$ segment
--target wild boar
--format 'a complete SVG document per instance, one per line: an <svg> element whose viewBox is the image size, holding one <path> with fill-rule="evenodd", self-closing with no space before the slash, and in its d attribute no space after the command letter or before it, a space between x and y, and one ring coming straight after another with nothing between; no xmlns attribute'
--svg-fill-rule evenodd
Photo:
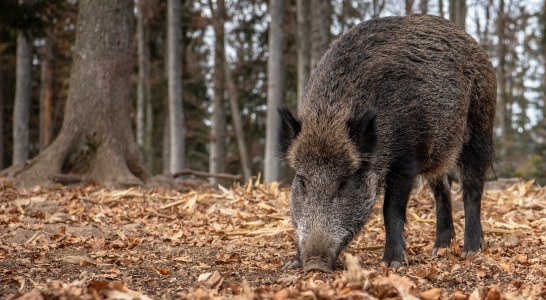
<svg viewBox="0 0 546 300"><path fill-rule="evenodd" d="M472 258L485 246L480 218L481 198L486 174L493 161L493 125L495 113L496 85L495 73L487 54L473 38L455 25L443 18L425 15L373 19L357 25L333 42L314 71L306 88L298 119L286 109L279 109L280 119L279 151L296 173L291 186L291 216L297 237L297 254L283 268L302 268L306 272L312 270L331 271L340 253L363 228L380 193L384 194L383 211L386 235L383 260L390 268L408 264L404 235L405 211L415 178L420 174L429 181L436 203L436 235L433 254L440 248L449 247L455 235L453 224L449 182L445 173L454 167L458 169L463 193L465 219L463 257Z"/></svg>

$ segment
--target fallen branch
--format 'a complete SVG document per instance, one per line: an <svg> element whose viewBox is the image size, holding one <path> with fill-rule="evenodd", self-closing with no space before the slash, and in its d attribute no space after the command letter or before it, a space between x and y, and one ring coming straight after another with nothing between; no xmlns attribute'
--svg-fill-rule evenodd
<svg viewBox="0 0 546 300"><path fill-rule="evenodd" d="M184 169L174 174L173 177L175 178L188 175L192 175L202 177L211 177L227 179L232 180L242 180L242 176L238 174L218 173L211 173L207 172L188 169Z"/></svg>
<svg viewBox="0 0 546 300"><path fill-rule="evenodd" d="M83 182L86 179L82 176L73 174L53 174L49 176L51 177L50 178L53 182L62 184L64 185L75 184Z"/></svg>

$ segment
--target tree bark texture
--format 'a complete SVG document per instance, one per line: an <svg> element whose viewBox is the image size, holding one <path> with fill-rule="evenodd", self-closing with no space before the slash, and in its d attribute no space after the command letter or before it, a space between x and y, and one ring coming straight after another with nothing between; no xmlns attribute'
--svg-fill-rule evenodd
<svg viewBox="0 0 546 300"><path fill-rule="evenodd" d="M245 180L249 179L251 175L250 160L244 134L243 123L241 117L241 112L239 109L238 100L239 94L233 79L226 59L224 54L224 65L226 82L228 87L229 95L230 106L233 124L235 131L241 165L242 172Z"/></svg>
<svg viewBox="0 0 546 300"><path fill-rule="evenodd" d="M297 0L297 32L298 38L297 61L297 102L298 112L302 101L306 85L309 79L310 73L311 47L310 24L310 15L309 15L311 0Z"/></svg>
<svg viewBox="0 0 546 300"><path fill-rule="evenodd" d="M52 66L51 66L53 58L53 45L55 37L51 30L52 29L47 29L45 45L43 47L41 55L41 75L40 98L40 150L42 151L51 143L52 127L52 99L53 95L52 76Z"/></svg>
<svg viewBox="0 0 546 300"><path fill-rule="evenodd" d="M118 0L108 1L79 1L78 23L76 34L75 50L63 123L60 133L50 146L32 160L14 175L20 185L31 186L49 181L60 173L79 175L87 179L110 186L140 185L146 179L146 175L140 164L137 145L134 140L129 113L131 105L131 88L130 79L133 69L133 55L134 51L133 38L133 1Z"/></svg>
<svg viewBox="0 0 546 300"><path fill-rule="evenodd" d="M268 43L269 53L268 62L267 113L266 136L265 154L264 175L264 181L269 182L279 180L279 162L277 158L277 146L279 123L279 119L277 109L283 104L284 88L284 66L283 55L284 35L283 31L284 7L284 0L270 0L271 21L269 27L269 36Z"/></svg>
<svg viewBox="0 0 546 300"><path fill-rule="evenodd" d="M464 29L466 29L466 11L467 9L466 4L466 0L449 0L449 19L460 27Z"/></svg>
<svg viewBox="0 0 546 300"><path fill-rule="evenodd" d="M330 29L332 20L332 9L330 0L311 0L311 25L312 31L311 36L312 40L311 61L311 71L314 69L327 49L330 41Z"/></svg>
<svg viewBox="0 0 546 300"><path fill-rule="evenodd" d="M213 82L213 100L212 123L210 135L209 173L222 173L225 165L225 126L226 128L224 108L225 110L225 99L224 95L225 89L225 70L224 66L225 54L224 31L225 15L225 4L224 0L218 0L215 10L212 3L213 2L209 0L210 9L214 12L214 20L213 25L215 33L214 67ZM212 176L210 179L211 184L218 184L218 178Z"/></svg>
<svg viewBox="0 0 546 300"><path fill-rule="evenodd" d="M168 46L168 91L169 111L170 155L170 172L173 174L183 169L184 165L185 149L185 133L182 98L182 81L181 38L181 8L180 0L168 0L167 11L168 9L168 26L167 30Z"/></svg>
<svg viewBox="0 0 546 300"><path fill-rule="evenodd" d="M17 40L16 61L16 85L14 106L13 115L13 165L24 163L28 159L29 147L29 114L31 98L31 75L32 47L30 38L25 32L19 32Z"/></svg>

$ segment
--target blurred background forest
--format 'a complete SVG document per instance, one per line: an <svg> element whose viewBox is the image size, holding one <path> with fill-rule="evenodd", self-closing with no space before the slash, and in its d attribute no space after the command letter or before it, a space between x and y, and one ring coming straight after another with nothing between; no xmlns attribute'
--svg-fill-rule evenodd
<svg viewBox="0 0 546 300"><path fill-rule="evenodd" d="M487 50L497 71L498 87L497 118L495 135L497 151L496 177L536 178L546 183L546 33L546 8L543 0L225 0L124 0L131 2L133 29L131 38L133 70L130 76L131 102L129 114L134 138L140 152L140 159L147 174L175 173L187 169L216 173L240 174L245 177L265 172L266 180L288 180L291 171L267 150L274 134L266 134L268 127L275 131L277 118L267 116L268 106L285 105L295 112L307 79L330 42L356 24L372 18L419 13L443 16L463 27ZM0 169L24 162L36 156L53 142L61 130L69 88L78 22L79 0L1 0L0 5ZM183 110L183 118L176 128L169 121L169 111L178 92L181 105L175 112ZM174 156L171 143L173 136L179 136L176 142L181 150ZM170 33L176 42L168 42ZM179 127L177 135L169 132Z"/></svg>

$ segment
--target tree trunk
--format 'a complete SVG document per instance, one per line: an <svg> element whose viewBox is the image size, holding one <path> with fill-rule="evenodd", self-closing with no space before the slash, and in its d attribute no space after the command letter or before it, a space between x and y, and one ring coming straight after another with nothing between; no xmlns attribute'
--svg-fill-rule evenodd
<svg viewBox="0 0 546 300"><path fill-rule="evenodd" d="M439 16L444 17L444 5L443 1L445 0L438 0Z"/></svg>
<svg viewBox="0 0 546 300"><path fill-rule="evenodd" d="M374 18L378 18L383 10L385 6L386 2L385 0L373 0L372 5L372 13L371 17Z"/></svg>
<svg viewBox="0 0 546 300"><path fill-rule="evenodd" d="M316 66L327 49L330 41L330 36L331 18L332 10L330 0L312 0L311 5L311 26L312 30L311 35L312 39L311 62L311 67L310 65L311 72Z"/></svg>
<svg viewBox="0 0 546 300"><path fill-rule="evenodd" d="M170 172L173 174L183 169L184 163L185 132L183 115L182 92L182 72L181 49L181 22L180 17L181 13L180 4L180 0L168 0L167 11L168 9L168 26L167 30L168 40L168 88L169 110L170 154Z"/></svg>
<svg viewBox="0 0 546 300"><path fill-rule="evenodd" d="M297 106L299 111L303 97L306 85L308 81L310 74L311 47L310 32L309 33L310 24L309 14L310 8L310 0L297 0L297 29L298 39L297 62Z"/></svg>
<svg viewBox="0 0 546 300"><path fill-rule="evenodd" d="M508 107L509 102L506 71L506 56L508 53L508 48L506 44L506 31L505 0L499 0L499 10L497 22L498 46L498 52L497 56L499 59L499 63L497 68L499 85L500 95L498 109L499 118L498 118L502 136L503 137L503 141L501 149L501 157L505 158L506 156L510 138L509 121L510 119Z"/></svg>
<svg viewBox="0 0 546 300"><path fill-rule="evenodd" d="M269 50L268 67L267 121L266 128L265 161L264 170L264 180L268 182L279 180L279 163L277 157L277 143L278 137L279 119L277 109L283 104L284 82L284 64L283 55L284 35L283 31L284 15L284 0L270 0L271 22L269 26L269 33L268 46ZM322 0L319 2L327 2Z"/></svg>
<svg viewBox="0 0 546 300"><path fill-rule="evenodd" d="M251 176L251 171L249 157L245 139L243 125L238 104L238 92L231 74L227 61L224 55L224 60L225 76L228 88L231 112L233 124L235 131L239 152L240 161L243 174L245 181Z"/></svg>
<svg viewBox="0 0 546 300"><path fill-rule="evenodd" d="M29 115L31 96L31 75L32 47L30 37L23 32L19 32L17 41L16 60L16 86L13 116L13 165L24 163L28 159L29 147Z"/></svg>
<svg viewBox="0 0 546 300"><path fill-rule="evenodd" d="M542 25L542 37L541 41L542 45L543 63L543 87L542 85L543 97L542 113L543 123L545 127L546 125L546 0L543 5L542 18L541 23L542 21L541 27Z"/></svg>
<svg viewBox="0 0 546 300"><path fill-rule="evenodd" d="M414 0L405 0L405 13L406 15L410 15L412 13L413 9Z"/></svg>
<svg viewBox="0 0 546 300"><path fill-rule="evenodd" d="M420 0L420 2L419 7L422 14L427 14L428 12L428 0Z"/></svg>
<svg viewBox="0 0 546 300"><path fill-rule="evenodd" d="M140 185L146 179L146 175L140 164L138 152L132 131L129 113L131 104L131 88L130 79L133 69L133 1L112 0L110 1L79 1L78 23L76 35L75 49L63 124L58 136L51 145L20 170L13 169L11 173L20 185L28 187L49 181L51 177L63 173L80 175L84 179L88 179L110 186Z"/></svg>
<svg viewBox="0 0 546 300"><path fill-rule="evenodd" d="M3 71L2 60L0 60L0 170L3 169L4 165L4 146L5 141L4 136L4 100L3 75ZM2 52L0 49L0 54L1 56Z"/></svg>
<svg viewBox="0 0 546 300"><path fill-rule="evenodd" d="M43 47L41 55L41 75L40 98L40 150L42 151L50 144L51 140L52 129L51 125L52 119L52 99L53 95L52 78L52 69L51 65L53 58L53 45L55 37L51 30L52 29L47 29L47 33L45 45Z"/></svg>
<svg viewBox="0 0 546 300"><path fill-rule="evenodd" d="M209 169L209 173L222 173L224 169L225 145L225 116L224 112L225 70L224 66L225 55L224 34L225 4L224 0L218 0L215 11L211 0L209 0L210 9L214 12L215 21L213 22L215 34L214 68L213 83L214 87L212 119L212 123L210 135L210 146ZM211 184L218 184L218 178L212 177L210 179Z"/></svg>
<svg viewBox="0 0 546 300"><path fill-rule="evenodd" d="M464 29L466 29L466 0L449 0L449 19L460 27Z"/></svg>
<svg viewBox="0 0 546 300"><path fill-rule="evenodd" d="M147 48L148 43L146 31L147 23L147 19L145 13L145 0L136 0L136 25L138 69L137 98L136 113L136 139L140 152L140 156L143 161L147 161L149 154L145 151L146 131L146 107L149 100L147 97L147 92L149 84L149 65L148 67L149 58Z"/></svg>

